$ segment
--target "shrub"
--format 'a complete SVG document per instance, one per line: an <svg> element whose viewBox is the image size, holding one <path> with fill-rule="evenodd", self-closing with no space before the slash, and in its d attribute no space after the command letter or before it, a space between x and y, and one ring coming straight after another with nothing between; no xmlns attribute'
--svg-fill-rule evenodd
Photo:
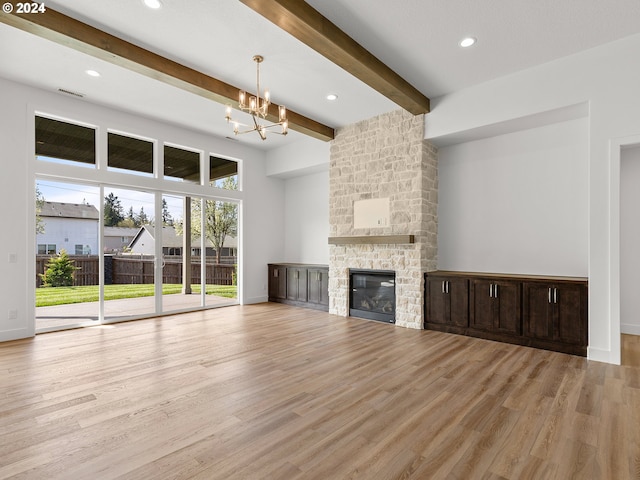
<svg viewBox="0 0 640 480"><path fill-rule="evenodd" d="M72 286L74 278L73 277L75 271L80 269L74 265L74 261L70 259L66 251L62 249L57 256L52 256L49 260L44 274L40 274L43 284L46 287Z"/></svg>

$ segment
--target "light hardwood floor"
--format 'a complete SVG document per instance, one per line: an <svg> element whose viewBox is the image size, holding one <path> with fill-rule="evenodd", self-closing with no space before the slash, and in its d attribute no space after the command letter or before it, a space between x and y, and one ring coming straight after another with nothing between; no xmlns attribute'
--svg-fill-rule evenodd
<svg viewBox="0 0 640 480"><path fill-rule="evenodd" d="M0 344L0 478L39 479L367 479L588 479L619 480L640 478L640 368L591 362L579 357L430 331L418 331L276 304L233 307L115 325L39 335L34 339Z"/></svg>

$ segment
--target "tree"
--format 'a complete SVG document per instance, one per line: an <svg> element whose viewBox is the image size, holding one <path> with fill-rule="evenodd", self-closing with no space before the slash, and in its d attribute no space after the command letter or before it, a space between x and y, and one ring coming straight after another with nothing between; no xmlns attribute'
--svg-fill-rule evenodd
<svg viewBox="0 0 640 480"><path fill-rule="evenodd" d="M236 237L237 233L238 208L236 204L222 201L210 200L205 200L205 236L206 240L210 241L216 251L216 262L220 264L222 249L227 236ZM201 235L201 202L198 200L192 200L191 208L192 218L191 224L192 226L191 236L193 240ZM234 177L226 177L223 183L223 188L230 190L237 190L237 183ZM176 230L179 234L183 234L183 229L182 222L177 222Z"/></svg>
<svg viewBox="0 0 640 480"><path fill-rule="evenodd" d="M141 206L139 213L136 217L136 226L141 226L146 225L151 223L150 220L144 211L144 207Z"/></svg>
<svg viewBox="0 0 640 480"><path fill-rule="evenodd" d="M43 220L40 214L45 201L43 194L40 191L38 186L36 186L36 234L41 234L45 233L45 225Z"/></svg>
<svg viewBox="0 0 640 480"><path fill-rule="evenodd" d="M117 227L131 228L135 228L139 226L135 224L135 220L129 217L127 217L122 221L117 224Z"/></svg>
<svg viewBox="0 0 640 480"><path fill-rule="evenodd" d="M163 226L171 226L175 223L168 208L168 205L165 198L163 198L162 201L162 222Z"/></svg>
<svg viewBox="0 0 640 480"><path fill-rule="evenodd" d="M71 286L73 285L73 276L76 270L80 268L75 266L75 262L69 258L66 250L62 249L57 256L52 256L49 260L44 274L39 274L43 282L43 286L48 287Z"/></svg>
<svg viewBox="0 0 640 480"><path fill-rule="evenodd" d="M104 226L117 226L119 222L124 220L123 208L120 201L116 195L115 196L112 191L110 194L105 197L104 210Z"/></svg>

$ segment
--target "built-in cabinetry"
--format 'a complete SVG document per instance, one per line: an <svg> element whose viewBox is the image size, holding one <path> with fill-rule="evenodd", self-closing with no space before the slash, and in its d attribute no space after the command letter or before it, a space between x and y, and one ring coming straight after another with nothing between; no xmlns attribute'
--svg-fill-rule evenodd
<svg viewBox="0 0 640 480"><path fill-rule="evenodd" d="M532 276L480 273L435 271L425 274L425 328L541 348L585 356L587 345L587 280L583 278Z"/></svg>
<svg viewBox="0 0 640 480"><path fill-rule="evenodd" d="M328 266L322 265L315 265L285 263L281 264L268 264L268 271L269 276L268 285L269 301L328 311L329 302L328 293Z"/></svg>
<svg viewBox="0 0 640 480"><path fill-rule="evenodd" d="M443 325L463 327L468 326L468 310L469 282L467 278L448 276L442 276L434 274L427 276L426 281L427 296L431 300L426 304L425 313L426 317L433 323Z"/></svg>

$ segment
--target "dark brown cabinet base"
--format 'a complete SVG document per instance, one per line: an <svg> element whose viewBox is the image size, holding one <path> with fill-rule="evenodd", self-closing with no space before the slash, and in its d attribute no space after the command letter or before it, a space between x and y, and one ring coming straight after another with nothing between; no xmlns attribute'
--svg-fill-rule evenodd
<svg viewBox="0 0 640 480"><path fill-rule="evenodd" d="M269 301L326 311L328 311L329 304L328 291L328 266L317 265L282 263L284 264L268 264L269 277L268 282Z"/></svg>
<svg viewBox="0 0 640 480"><path fill-rule="evenodd" d="M425 274L425 329L436 330L585 356L587 348L587 280L583 278L553 277L436 271Z"/></svg>

